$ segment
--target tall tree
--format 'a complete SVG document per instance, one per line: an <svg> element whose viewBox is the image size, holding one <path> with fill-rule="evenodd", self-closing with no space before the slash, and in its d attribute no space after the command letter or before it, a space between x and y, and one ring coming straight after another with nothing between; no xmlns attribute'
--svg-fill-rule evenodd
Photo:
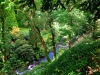
<svg viewBox="0 0 100 75"><path fill-rule="evenodd" d="M15 16L14 7L14 3L10 0L2 0L0 4L0 13L3 15L0 15L1 22L2 24L2 28L1 26L2 30L2 34L1 32L2 36L2 43L4 48L2 48L4 49L0 51L2 52L4 56L3 57L3 62L6 62L7 58L7 56L9 49L8 51L9 47L8 49L10 41L9 34L10 34L9 31L11 30L12 26L18 26L17 21Z"/></svg>
<svg viewBox="0 0 100 75"><path fill-rule="evenodd" d="M52 25L53 25L53 18L51 17L49 17L48 21L48 25L49 25L52 38L52 45L54 53L54 57L56 57L56 46L55 48L56 45L55 40L55 36L54 29ZM49 13L48 15L50 16L52 14Z"/></svg>
<svg viewBox="0 0 100 75"><path fill-rule="evenodd" d="M50 61L50 59L48 55L47 48L46 44L40 33L40 30L39 29L33 21L33 17L35 17L35 11L33 11L31 10L29 19L30 19L32 26L31 25L32 28L31 29L35 31L37 34L44 48L44 52L46 57L48 61L49 63Z"/></svg>
<svg viewBox="0 0 100 75"><path fill-rule="evenodd" d="M31 22L31 29L35 31L35 32L38 36L43 46L45 55L48 61L49 63L50 61L50 59L48 55L47 48L46 44L43 38L40 33L40 31L36 23L33 22L33 18L37 17L36 16L35 12L36 10L36 5L34 0L25 0L21 1L21 0L18 2L22 4L21 6L27 6L27 4L30 8L29 9L30 15L28 17ZM35 8L35 9L34 10L34 8Z"/></svg>
<svg viewBox="0 0 100 75"><path fill-rule="evenodd" d="M2 24L1 27L2 31L1 29L1 34L2 38L1 36L2 39L1 39L3 47L2 48L1 53L3 51L5 42L5 3L4 5L3 0L0 2L0 13L3 15L1 16L0 14L1 23ZM5 54L3 57L2 55L2 62L5 62L6 58ZM1 8L2 8L2 9L1 10Z"/></svg>
<svg viewBox="0 0 100 75"><path fill-rule="evenodd" d="M35 0L19 0L18 3L20 3L22 7L24 7L28 5L30 8L34 8L36 11L37 8L35 2Z"/></svg>
<svg viewBox="0 0 100 75"><path fill-rule="evenodd" d="M85 1L85 0L80 4L81 9L87 12L87 15L89 15L89 13L93 15L90 17L89 18L89 22L94 21L92 22L93 24L93 32L92 30L93 34L93 39L95 39L95 35L96 27L96 23L95 25L96 20L100 18L100 0L89 0Z"/></svg>

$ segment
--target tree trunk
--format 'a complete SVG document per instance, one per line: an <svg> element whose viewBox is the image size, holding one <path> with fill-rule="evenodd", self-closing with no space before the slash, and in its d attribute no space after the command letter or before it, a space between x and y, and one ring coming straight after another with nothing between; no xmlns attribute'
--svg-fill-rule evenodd
<svg viewBox="0 0 100 75"><path fill-rule="evenodd" d="M71 34L68 35L69 41L68 39L69 48L70 50L71 46Z"/></svg>
<svg viewBox="0 0 100 75"><path fill-rule="evenodd" d="M44 40L36 27L35 24L31 24L33 25L33 28L38 35L42 44L44 48L44 52L46 57L48 61L49 63L50 61L50 59L48 55L47 48L47 47Z"/></svg>
<svg viewBox="0 0 100 75"><path fill-rule="evenodd" d="M32 19L33 17L31 16L34 16L35 18L35 12L33 12L31 11L29 19L30 19L32 26L32 30L33 28L38 35L43 46L45 55L47 59L48 62L50 62L50 59L48 55L47 48L47 47L44 40L41 35L38 27L33 23ZM33 14L34 15L32 15L32 14Z"/></svg>
<svg viewBox="0 0 100 75"><path fill-rule="evenodd" d="M2 38L3 45L5 42L5 18L4 14L5 16L4 11L4 7L3 7L1 20L2 24L2 28L1 26L2 30L2 34L1 32Z"/></svg>
<svg viewBox="0 0 100 75"><path fill-rule="evenodd" d="M68 39L69 46L69 50L71 47L71 41L72 37L71 39L72 35L72 17L73 16L69 15L70 17L70 23L69 24L71 25L70 28L70 34L69 32L68 37L69 41Z"/></svg>
<svg viewBox="0 0 100 75"><path fill-rule="evenodd" d="M1 20L2 24L2 28L1 26L2 30L1 33L2 37L1 35L2 39L3 40L1 40L4 46L5 44L5 34L6 36L5 30L6 32L5 25L5 14L4 10L5 12L4 7L3 5L2 14ZM5 51L5 46L3 47L4 51L3 50L1 51L3 54L2 58L2 62L5 63L7 59L6 50ZM5 64L4 65L5 67Z"/></svg>
<svg viewBox="0 0 100 75"><path fill-rule="evenodd" d="M94 21L94 27L92 32L92 36L93 40L96 40L95 31L96 33L96 25Z"/></svg>
<svg viewBox="0 0 100 75"><path fill-rule="evenodd" d="M56 57L56 52L55 43L54 38L55 40L55 35L52 29L53 29L52 24L53 19L51 18L50 17L49 25L51 29L52 40L52 44L54 53L54 57Z"/></svg>

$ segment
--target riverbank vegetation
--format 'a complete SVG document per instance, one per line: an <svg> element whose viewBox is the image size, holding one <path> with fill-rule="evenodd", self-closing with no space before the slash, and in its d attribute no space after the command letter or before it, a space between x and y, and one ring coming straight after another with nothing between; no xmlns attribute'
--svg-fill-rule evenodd
<svg viewBox="0 0 100 75"><path fill-rule="evenodd" d="M100 47L99 49L100 43L100 2L99 0L93 1L95 0L79 0L81 1L75 0L0 0L0 15L1 13L0 17L0 75L14 75L24 73L22 74L29 75L89 75L87 74L99 75L100 69ZM28 69L29 65L32 65L32 70Z"/></svg>
<svg viewBox="0 0 100 75"><path fill-rule="evenodd" d="M100 55L99 50L100 52L99 47L100 44L98 39L98 41L89 40L91 39L91 35L90 35L86 37L77 44L71 48L67 50L62 50L62 52L59 52L58 57L57 59L53 60L51 61L53 62L46 64L48 63L42 63L41 65L37 66L31 71L28 72L24 75L30 75L28 74L35 75L47 75L45 74L50 75L89 75L87 74L91 75L91 74L95 75L99 75L100 73L100 65L99 67L100 63L99 65L100 59L99 61L100 56L98 55Z"/></svg>

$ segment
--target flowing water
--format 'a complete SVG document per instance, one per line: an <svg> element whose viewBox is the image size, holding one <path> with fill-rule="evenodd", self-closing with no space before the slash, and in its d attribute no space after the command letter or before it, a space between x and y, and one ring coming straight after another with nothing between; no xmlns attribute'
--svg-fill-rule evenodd
<svg viewBox="0 0 100 75"><path fill-rule="evenodd" d="M16 74L21 75L22 75L28 71L33 69L35 65L39 65L42 61L43 62L47 61L46 57L42 58L41 59L37 61L33 61L33 63L28 66L27 69L22 72L21 72L18 70L16 70ZM57 45L56 50L56 51L60 51L58 50L62 47L66 49L68 46L68 45L67 43L64 47L61 43L62 41ZM52 51L48 53L49 58L52 59L53 59L54 52Z"/></svg>

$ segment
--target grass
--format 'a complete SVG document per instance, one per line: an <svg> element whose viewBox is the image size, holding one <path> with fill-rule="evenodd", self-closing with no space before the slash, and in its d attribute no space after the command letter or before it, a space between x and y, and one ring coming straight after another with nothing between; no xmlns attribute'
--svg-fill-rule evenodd
<svg viewBox="0 0 100 75"><path fill-rule="evenodd" d="M28 33L30 29L31 28L20 28L20 33Z"/></svg>

